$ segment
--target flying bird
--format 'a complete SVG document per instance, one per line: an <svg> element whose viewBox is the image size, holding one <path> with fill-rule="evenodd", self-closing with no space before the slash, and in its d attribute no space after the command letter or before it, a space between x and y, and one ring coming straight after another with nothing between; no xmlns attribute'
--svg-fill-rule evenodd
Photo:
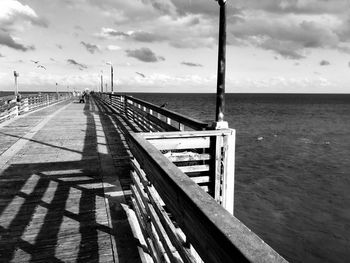
<svg viewBox="0 0 350 263"><path fill-rule="evenodd" d="M38 65L37 68L42 68L46 70L46 67L42 65Z"/></svg>
<svg viewBox="0 0 350 263"><path fill-rule="evenodd" d="M30 60L34 63L37 64L39 63L39 61Z"/></svg>
<svg viewBox="0 0 350 263"><path fill-rule="evenodd" d="M134 72L144 78L147 77L145 75L139 72Z"/></svg>

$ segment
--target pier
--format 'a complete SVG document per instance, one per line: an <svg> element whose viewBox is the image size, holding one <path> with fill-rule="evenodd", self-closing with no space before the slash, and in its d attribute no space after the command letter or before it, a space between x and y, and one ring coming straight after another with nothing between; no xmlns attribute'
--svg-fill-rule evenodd
<svg viewBox="0 0 350 263"><path fill-rule="evenodd" d="M234 161L235 131L227 128L214 130L206 123L187 117L136 98L118 94L96 93L83 103L78 103L77 98L66 96L51 101L31 102L24 106L19 105L6 109L7 113L2 115L3 121L0 125L0 262L287 262L282 257L234 216Z"/></svg>

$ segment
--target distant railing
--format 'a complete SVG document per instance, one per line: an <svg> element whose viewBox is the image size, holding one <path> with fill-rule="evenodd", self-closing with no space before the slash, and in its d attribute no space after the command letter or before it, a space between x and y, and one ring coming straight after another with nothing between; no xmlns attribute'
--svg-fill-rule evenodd
<svg viewBox="0 0 350 263"><path fill-rule="evenodd" d="M234 210L235 130L229 129L209 130L207 124L130 96L102 93L97 93L94 97L101 100L127 120L137 124L139 133L129 132L127 138L133 157L131 161L131 177L133 182L131 186L133 206L150 254L155 262L286 262L283 258L237 219L233 215Z"/></svg>
<svg viewBox="0 0 350 263"><path fill-rule="evenodd" d="M0 100L0 123L27 112L32 111L41 107L49 105L53 103L68 99L71 97L71 93L61 93L57 94L48 94L28 95L22 98L18 102L16 99L6 100Z"/></svg>
<svg viewBox="0 0 350 263"><path fill-rule="evenodd" d="M140 127L141 131L172 131L195 130L203 130L207 128L208 124L188 117L145 101L130 96L117 94L103 93L95 93L100 99L113 107L120 112L124 113L130 120L132 120Z"/></svg>

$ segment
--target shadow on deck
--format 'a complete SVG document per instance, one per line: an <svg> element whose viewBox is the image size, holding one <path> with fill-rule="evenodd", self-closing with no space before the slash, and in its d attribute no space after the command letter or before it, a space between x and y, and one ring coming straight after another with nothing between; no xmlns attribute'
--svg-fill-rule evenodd
<svg viewBox="0 0 350 263"><path fill-rule="evenodd" d="M50 121L30 139L7 132L0 132L0 136L16 137L20 140L27 140L26 144L12 157L4 170L0 171L0 262L136 262L140 262L138 250L138 240L134 238L124 207L127 201L124 194L128 194L129 176L128 150L122 133L118 131L118 122L106 111L105 107L91 100L83 106L75 103L69 104L67 110Z"/></svg>

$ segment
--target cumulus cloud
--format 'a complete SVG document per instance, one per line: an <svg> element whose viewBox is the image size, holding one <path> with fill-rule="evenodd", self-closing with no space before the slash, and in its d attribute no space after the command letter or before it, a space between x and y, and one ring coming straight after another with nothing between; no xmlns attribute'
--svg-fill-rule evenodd
<svg viewBox="0 0 350 263"><path fill-rule="evenodd" d="M2 0L0 3L0 23L3 29L10 31L19 29L23 29L23 25L27 23L38 26L47 27L48 23L46 19L39 17L36 13L31 7L27 5L23 5L23 4L16 0Z"/></svg>
<svg viewBox="0 0 350 263"><path fill-rule="evenodd" d="M95 52L99 52L101 51L99 47L97 45L89 43L87 43L83 41L79 42L84 46L89 53L94 54Z"/></svg>
<svg viewBox="0 0 350 263"><path fill-rule="evenodd" d="M5 57L5 56L0 53L0 57Z"/></svg>
<svg viewBox="0 0 350 263"><path fill-rule="evenodd" d="M128 41L132 41L149 43L158 42L167 42L172 46L178 48L194 48L192 49L212 47L217 43L217 28L215 27L210 19L205 19L200 15L191 14L181 17L162 16L144 21L142 25L147 30L127 31L122 31L111 28L102 28L100 32L94 35L105 39L116 39Z"/></svg>
<svg viewBox="0 0 350 263"><path fill-rule="evenodd" d="M87 65L80 63L79 63L73 59L67 59L67 63L78 67L81 69L86 69L88 68Z"/></svg>
<svg viewBox="0 0 350 263"><path fill-rule="evenodd" d="M330 65L330 62L326 60L322 60L322 62L321 60L319 64L321 65L319 66L326 66Z"/></svg>
<svg viewBox="0 0 350 263"><path fill-rule="evenodd" d="M157 56L151 49L144 47L143 48L132 50L127 50L125 51L128 57L132 57L144 62L155 62L164 61L165 59L165 58L161 56Z"/></svg>
<svg viewBox="0 0 350 263"><path fill-rule="evenodd" d="M109 45L105 48L110 51L114 51L121 50L121 47L116 45Z"/></svg>
<svg viewBox="0 0 350 263"><path fill-rule="evenodd" d="M63 46L59 44L56 44L56 47L62 50L63 48Z"/></svg>
<svg viewBox="0 0 350 263"><path fill-rule="evenodd" d="M192 67L202 67L203 65L197 63L189 62L181 62L181 64Z"/></svg>
<svg viewBox="0 0 350 263"><path fill-rule="evenodd" d="M292 0L277 0L263 0L265 1L257 0L248 0L250 1L242 0L237 0L235 5L239 8L247 9L262 10L270 13L283 14L289 13L298 14L314 14L337 13L341 13L349 8L349 4L348 0Z"/></svg>
<svg viewBox="0 0 350 263"><path fill-rule="evenodd" d="M125 37L129 37L129 34L125 33L121 31L116 30L112 28L107 28L103 27L101 30L101 32L94 35L100 38L108 39L115 38L120 39L124 39Z"/></svg>
<svg viewBox="0 0 350 263"><path fill-rule="evenodd" d="M22 51L34 50L36 48L33 46L25 46L15 41L11 35L9 33L2 30L0 30L0 45L6 46L10 48Z"/></svg>

